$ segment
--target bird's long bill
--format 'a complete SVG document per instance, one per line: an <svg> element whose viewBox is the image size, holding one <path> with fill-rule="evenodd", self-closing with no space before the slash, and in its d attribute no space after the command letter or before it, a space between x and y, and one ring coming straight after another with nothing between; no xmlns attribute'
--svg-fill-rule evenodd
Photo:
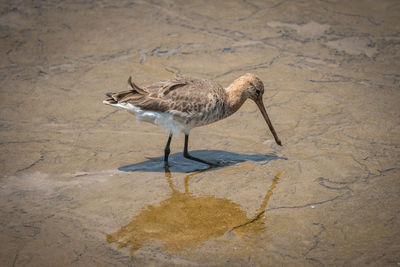
<svg viewBox="0 0 400 267"><path fill-rule="evenodd" d="M268 126L274 137L277 144L281 146L282 146L282 144L276 133L268 116L263 103L262 100L256 100L255 102L260 110L265 120L268 125Z"/></svg>

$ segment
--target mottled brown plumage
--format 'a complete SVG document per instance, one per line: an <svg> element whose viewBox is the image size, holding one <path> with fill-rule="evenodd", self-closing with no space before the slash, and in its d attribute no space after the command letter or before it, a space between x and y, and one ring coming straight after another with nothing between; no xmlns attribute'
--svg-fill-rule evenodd
<svg viewBox="0 0 400 267"><path fill-rule="evenodd" d="M109 94L110 98L105 100L108 104L127 103L144 110L171 114L178 121L183 124L189 124L194 127L208 124L223 118L230 112L226 105L226 94L225 89L215 82L210 80L197 79L180 75L170 80L155 83L142 89L135 85L129 80L132 90L120 92L113 94Z"/></svg>
<svg viewBox="0 0 400 267"><path fill-rule="evenodd" d="M170 135L165 152L165 162L167 162L169 151L169 144L172 137L172 133L184 132L186 136L185 141L185 147L184 156L204 163L211 164L211 163L192 157L187 153L187 145L189 132L192 128L209 124L227 117L236 112L247 99L251 99L256 103L265 119L277 143L282 145L269 119L264 107L262 98L264 91L264 87L262 81L254 75L248 73L235 80L229 87L225 89L217 83L211 80L199 79L178 75L173 79L152 84L146 87L141 88L132 82L130 77L128 81L132 89L128 91L107 94L108 98L103 101L103 103L125 109L134 114L140 119L163 126L170 131Z"/></svg>

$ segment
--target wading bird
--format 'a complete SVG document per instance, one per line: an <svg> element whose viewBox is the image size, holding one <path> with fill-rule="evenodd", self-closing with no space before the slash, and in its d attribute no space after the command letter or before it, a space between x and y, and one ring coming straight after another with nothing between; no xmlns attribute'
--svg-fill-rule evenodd
<svg viewBox="0 0 400 267"><path fill-rule="evenodd" d="M216 164L191 156L188 152L188 142L189 134L191 129L218 121L231 115L237 111L247 99L253 100L260 110L264 118L278 145L282 145L274 129L265 109L263 102L264 85L260 79L253 74L247 73L234 81L226 88L211 80L193 78L177 74L175 78L165 81L158 82L142 88L133 83L130 76L128 82L132 90L115 93L107 93L107 98L102 103L123 109L137 116L138 121L144 121L163 126L169 133L169 137L164 152L164 166L168 168L168 159L170 152L170 145L173 134L185 133L185 137L184 150L183 154L186 158L213 166Z"/></svg>

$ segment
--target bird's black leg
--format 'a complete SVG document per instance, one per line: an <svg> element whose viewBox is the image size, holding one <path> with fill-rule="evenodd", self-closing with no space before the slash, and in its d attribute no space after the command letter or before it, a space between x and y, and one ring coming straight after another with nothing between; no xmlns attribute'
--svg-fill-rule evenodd
<svg viewBox="0 0 400 267"><path fill-rule="evenodd" d="M168 167L169 166L168 163L168 159L170 152L170 145L172 138L172 133L170 133L167 143L165 147L164 154L164 167Z"/></svg>
<svg viewBox="0 0 400 267"><path fill-rule="evenodd" d="M196 161L212 166L216 166L216 164L210 162L194 157L190 155L189 156L188 149L188 142L189 136L190 135L186 134L185 135L184 151L183 153L184 157L192 160Z"/></svg>

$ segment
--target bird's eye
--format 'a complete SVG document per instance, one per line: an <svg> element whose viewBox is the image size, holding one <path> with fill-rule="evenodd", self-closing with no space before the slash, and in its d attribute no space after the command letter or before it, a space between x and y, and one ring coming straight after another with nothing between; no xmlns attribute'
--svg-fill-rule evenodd
<svg viewBox="0 0 400 267"><path fill-rule="evenodd" d="M261 91L257 89L256 90L256 94L259 95L260 95L260 93Z"/></svg>

